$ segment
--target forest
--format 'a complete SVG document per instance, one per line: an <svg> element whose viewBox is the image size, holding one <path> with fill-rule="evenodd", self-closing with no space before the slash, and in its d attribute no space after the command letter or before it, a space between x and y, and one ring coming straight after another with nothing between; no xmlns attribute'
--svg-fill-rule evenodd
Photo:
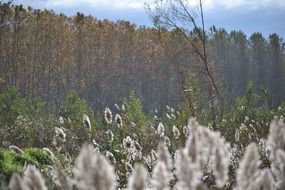
<svg viewBox="0 0 285 190"><path fill-rule="evenodd" d="M155 9L146 6L146 11L153 20L154 26L138 26L126 20L112 21L78 13L74 17L56 13L52 10L42 10L0 1L0 189L39 190L53 189L106 190L120 189L137 190L198 190L203 189L220 190L224 189L249 190L281 190L285 188L285 87L282 83L285 79L285 41L276 32L265 37L259 31L248 36L242 31L230 31L213 26L208 29L198 25L181 0L161 0L166 4L155 4ZM202 1L199 1L200 15L203 19ZM185 27L185 20L194 27ZM170 8L165 9L169 2L174 2Z"/></svg>
<svg viewBox="0 0 285 190"><path fill-rule="evenodd" d="M199 60L183 36L177 30L158 30L154 28L138 26L127 21L112 22L107 20L97 20L96 18L79 13L73 17L69 17L46 10L35 10L30 7L1 5L0 34L0 86L1 92L9 86L14 86L19 89L21 94L35 99L39 97L55 110L58 109L59 104L70 91L74 90L96 110L103 109L105 105L113 108L115 103L121 103L131 90L136 91L144 106L144 111L153 112L156 108L160 109L167 104L174 106L181 104L184 100L181 90L189 74L195 75L196 82L203 82L204 74ZM285 88L282 84L284 69L284 42L278 34L272 34L267 38L263 37L261 33L255 33L248 37L241 31L232 31L228 32L221 28L216 28L212 26L207 34L207 49L212 71L222 89L229 106L233 105L236 98L245 94L247 81L252 80L257 92L264 88L270 92L271 98L270 106L277 108L285 94Z"/></svg>

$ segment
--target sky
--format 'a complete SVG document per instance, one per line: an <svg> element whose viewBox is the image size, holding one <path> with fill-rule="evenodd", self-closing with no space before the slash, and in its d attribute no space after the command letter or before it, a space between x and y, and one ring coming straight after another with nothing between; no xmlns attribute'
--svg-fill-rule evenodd
<svg viewBox="0 0 285 190"><path fill-rule="evenodd" d="M206 28L214 25L217 27L222 27L229 31L232 30L240 30L245 32L248 36L255 32L261 32L265 37L274 32L285 38L285 0L203 0ZM87 15L91 15L99 19L103 19L106 18L114 21L119 20L127 20L139 25L153 26L151 20L145 10L145 3L152 5L154 0L14 0L14 3L32 6L34 8L53 10L57 13L63 13L70 16L74 15L78 12L81 12ZM198 0L188 0L192 3L196 3Z"/></svg>

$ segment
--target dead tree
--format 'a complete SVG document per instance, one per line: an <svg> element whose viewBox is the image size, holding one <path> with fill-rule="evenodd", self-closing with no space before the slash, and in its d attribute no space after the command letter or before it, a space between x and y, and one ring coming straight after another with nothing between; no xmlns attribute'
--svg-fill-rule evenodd
<svg viewBox="0 0 285 190"><path fill-rule="evenodd" d="M210 66L208 57L207 53L206 40L206 35L204 19L203 6L202 0L198 0L197 5L191 4L189 0L156 0L153 5L148 5L146 6L148 14L152 17L155 26L159 28L163 28L174 29L180 32L180 33L189 44L192 50L200 59L203 65L203 71L200 71L205 74L210 84L213 89L219 103L219 114L221 119L223 116L225 103L224 98L220 90L214 77ZM199 18L202 24L198 25ZM186 94L186 98L189 99Z"/></svg>

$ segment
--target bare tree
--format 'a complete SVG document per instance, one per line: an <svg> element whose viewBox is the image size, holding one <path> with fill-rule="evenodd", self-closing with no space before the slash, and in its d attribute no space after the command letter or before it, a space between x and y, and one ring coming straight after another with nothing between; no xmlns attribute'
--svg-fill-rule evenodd
<svg viewBox="0 0 285 190"><path fill-rule="evenodd" d="M206 35L204 19L203 6L202 0L198 0L196 4L197 5L193 4L193 1L187 0L156 0L153 5L147 5L147 13L151 16L156 27L160 29L163 28L174 29L180 32L181 34L190 45L191 49L194 53L198 55L203 65L203 69L202 73L206 75L211 87L216 95L219 102L220 110L220 117L224 116L223 115L224 109L224 98L218 87L217 82L214 77L210 66L208 57L207 53L206 40ZM199 26L198 22L202 22ZM212 91L210 88L210 95ZM211 100L212 105L213 100Z"/></svg>

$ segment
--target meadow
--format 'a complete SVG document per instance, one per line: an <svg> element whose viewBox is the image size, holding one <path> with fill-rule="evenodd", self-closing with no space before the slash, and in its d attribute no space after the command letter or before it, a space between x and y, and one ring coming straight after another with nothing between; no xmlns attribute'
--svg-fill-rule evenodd
<svg viewBox="0 0 285 190"><path fill-rule="evenodd" d="M163 111L151 114L144 113L139 99L133 93L120 104L115 104L113 109L106 107L101 114L94 114L88 103L73 92L68 95L62 104L57 114L50 112L47 106L40 100L32 102L27 98L22 98L14 87L1 94L1 138L0 161L1 189L67 189L96 189L100 190L115 189L128 189L132 190L153 189L161 190L174 189L285 189L285 125L284 120L285 106L279 106L276 110L270 109L265 105L258 104L258 96L253 94L249 86L247 96L238 98L236 104L221 120L214 123L207 117L206 110L202 110L195 118L190 116L189 108L183 105L175 109L167 105Z"/></svg>

